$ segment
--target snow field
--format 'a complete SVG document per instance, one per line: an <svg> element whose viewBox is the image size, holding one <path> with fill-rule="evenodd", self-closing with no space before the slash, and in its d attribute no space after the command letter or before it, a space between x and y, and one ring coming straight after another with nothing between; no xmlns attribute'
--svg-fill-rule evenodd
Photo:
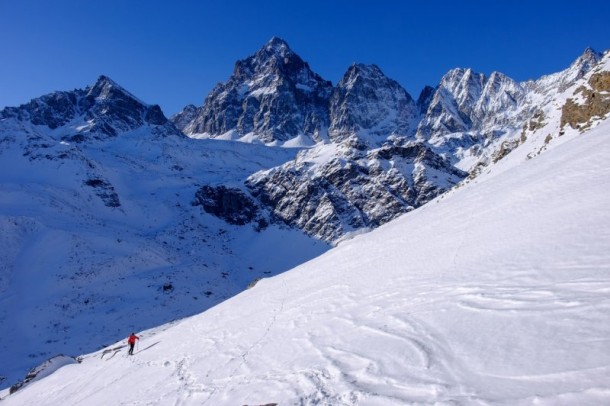
<svg viewBox="0 0 610 406"><path fill-rule="evenodd" d="M124 348L109 360L99 352L87 356L81 365L69 365L2 401L8 406L22 404L53 405L256 405L268 403L310 405L606 405L610 403L610 207L609 121L586 134L567 141L533 159L490 177L482 177L372 232L345 242L323 255L281 275L260 281L255 287L199 315L144 333L135 356L126 358Z"/></svg>

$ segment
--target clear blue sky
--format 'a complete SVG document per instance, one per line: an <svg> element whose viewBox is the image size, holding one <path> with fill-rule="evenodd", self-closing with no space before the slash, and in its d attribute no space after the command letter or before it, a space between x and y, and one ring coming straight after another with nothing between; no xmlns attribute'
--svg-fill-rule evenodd
<svg viewBox="0 0 610 406"><path fill-rule="evenodd" d="M168 117L187 104L201 105L205 97L216 83L226 81L233 71L235 61L253 54L273 36L279 36L318 73L335 84L353 62L376 64L390 77L398 81L416 99L424 85L436 85L448 70L457 67L468 67L485 74L498 70L519 81L532 79L564 69L589 46L599 51L610 50L610 0L551 1L431 1L255 0L180 0L168 1L146 0L0 0L0 107L15 106L52 91L87 87L104 73L147 103L160 105Z"/></svg>

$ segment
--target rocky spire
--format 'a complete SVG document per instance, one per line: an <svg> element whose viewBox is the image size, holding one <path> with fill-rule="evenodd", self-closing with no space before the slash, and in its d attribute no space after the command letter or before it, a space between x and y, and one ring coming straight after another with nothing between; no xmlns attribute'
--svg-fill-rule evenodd
<svg viewBox="0 0 610 406"><path fill-rule="evenodd" d="M265 143L280 143L299 136L311 137L310 143L319 141L325 137L325 129L328 125L327 105L332 89L332 84L322 78L311 70L308 64L292 51L285 41L277 37L273 38L253 55L236 63L233 74L226 83L217 85L207 97L203 106L192 120L181 127L186 134L208 134L211 138L231 132L236 139L249 134Z"/></svg>

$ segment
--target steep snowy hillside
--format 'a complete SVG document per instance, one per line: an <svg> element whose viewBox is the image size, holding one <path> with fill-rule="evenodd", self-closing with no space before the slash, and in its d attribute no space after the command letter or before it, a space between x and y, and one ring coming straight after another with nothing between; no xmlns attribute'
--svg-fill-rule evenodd
<svg viewBox="0 0 610 406"><path fill-rule="evenodd" d="M257 222L243 226L227 221L243 207L231 205L246 177L259 170L274 167L294 158L296 150L211 140L193 140L181 135L156 107L146 105L107 78L101 77L92 87L72 92L59 92L34 100L26 105L0 111L0 324L7 334L0 335L0 387L11 385L23 378L28 369L59 353L73 354L97 350L128 330L146 328L199 312L245 289L255 279L279 273L327 250L327 245L306 237L303 233L269 224L261 210L252 206ZM203 204L204 190L227 190L226 200Z"/></svg>
<svg viewBox="0 0 610 406"><path fill-rule="evenodd" d="M610 404L610 249L610 163L610 121L605 119L583 134L568 128L561 143L548 145L546 151L524 162L516 153L518 164L493 175L482 173L477 179L365 235L347 241L323 255L284 274L263 280L251 289L199 315L143 333L135 355L128 357L122 340L108 349L83 356L82 362L68 365L6 398L2 404L173 405L259 405L263 404L352 405L459 404L464 405L604 405Z"/></svg>

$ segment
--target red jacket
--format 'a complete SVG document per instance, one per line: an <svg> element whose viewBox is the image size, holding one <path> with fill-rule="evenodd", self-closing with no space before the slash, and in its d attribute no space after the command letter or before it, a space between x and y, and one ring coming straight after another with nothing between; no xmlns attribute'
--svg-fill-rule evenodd
<svg viewBox="0 0 610 406"><path fill-rule="evenodd" d="M137 339L138 341L139 339L139 337L134 334L133 334L129 336L127 341L129 345L130 344L135 343Z"/></svg>

